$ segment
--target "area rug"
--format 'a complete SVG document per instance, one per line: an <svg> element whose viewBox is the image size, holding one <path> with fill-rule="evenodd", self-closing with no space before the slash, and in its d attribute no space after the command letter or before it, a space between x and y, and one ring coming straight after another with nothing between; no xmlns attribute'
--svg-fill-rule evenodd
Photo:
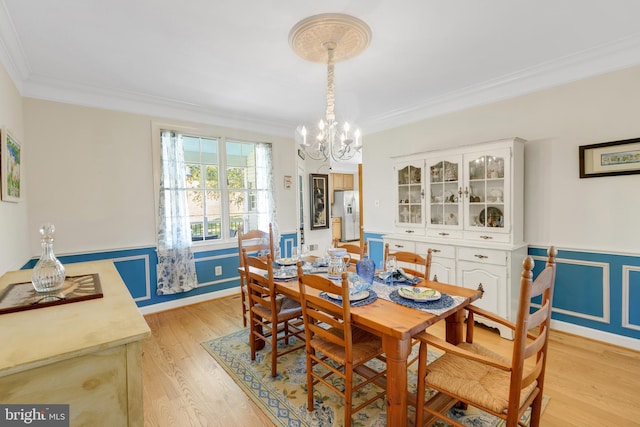
<svg viewBox="0 0 640 427"><path fill-rule="evenodd" d="M233 379L249 397L278 426L338 427L343 425L344 408L342 399L335 393L321 385L314 386L316 400L314 411L307 411L306 365L304 348L278 358L278 375L275 379L271 377L269 345L257 353L256 361L251 361L248 337L249 329L245 328L225 336L202 343L202 345ZM466 426L481 427L497 427L504 426L504 421L469 406L467 411L452 409L449 414L454 419ZM379 399L353 416L353 427L377 427L386 426L386 409L384 400ZM354 402L366 400L366 396L377 391L376 385L369 385L354 397ZM416 388L415 364L410 368L408 380L410 387ZM409 425L413 424L413 408L409 407ZM429 360L435 360L439 354L429 351ZM438 421L434 426L443 427L450 424ZM528 426L529 417L528 413L522 417ZM544 406L549 399L545 399Z"/></svg>

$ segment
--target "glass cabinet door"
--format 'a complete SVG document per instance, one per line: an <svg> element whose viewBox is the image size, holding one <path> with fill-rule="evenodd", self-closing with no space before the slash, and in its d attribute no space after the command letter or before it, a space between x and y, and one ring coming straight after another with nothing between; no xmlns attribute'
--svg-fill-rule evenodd
<svg viewBox="0 0 640 427"><path fill-rule="evenodd" d="M397 192L397 220L399 224L412 225L419 225L423 224L423 200L424 196L422 175L424 167L422 162L414 162L416 163L403 164L396 166Z"/></svg>
<svg viewBox="0 0 640 427"><path fill-rule="evenodd" d="M508 227L508 213L506 209L505 196L508 196L509 183L504 171L509 170L508 163L510 159L508 151L495 152L497 153L479 154L465 157L465 164L467 179L467 184L464 189L469 208L465 210L465 222L470 229L493 231L501 231Z"/></svg>
<svg viewBox="0 0 640 427"><path fill-rule="evenodd" d="M461 157L446 159L427 160L427 164L429 173L429 197L428 201L429 209L429 216L428 227L433 226L445 226L448 228L460 228L463 219L459 217L462 200L460 199L461 193L461 185L460 180L462 179L460 171Z"/></svg>

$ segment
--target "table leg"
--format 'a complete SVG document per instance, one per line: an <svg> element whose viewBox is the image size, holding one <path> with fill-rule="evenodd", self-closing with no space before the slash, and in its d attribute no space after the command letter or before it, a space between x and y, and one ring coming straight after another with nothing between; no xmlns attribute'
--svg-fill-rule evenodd
<svg viewBox="0 0 640 427"><path fill-rule="evenodd" d="M411 338L400 340L385 335L383 338L383 349L387 358L387 425L397 427L407 427L407 359L411 350Z"/></svg>
<svg viewBox="0 0 640 427"><path fill-rule="evenodd" d="M464 310L459 310L446 318L446 340L450 343L456 345L463 341Z"/></svg>

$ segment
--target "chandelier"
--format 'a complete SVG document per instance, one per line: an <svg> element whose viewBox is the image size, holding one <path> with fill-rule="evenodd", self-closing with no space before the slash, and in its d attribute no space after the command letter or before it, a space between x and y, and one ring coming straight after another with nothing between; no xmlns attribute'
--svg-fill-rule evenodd
<svg viewBox="0 0 640 427"><path fill-rule="evenodd" d="M330 159L335 161L348 160L354 157L362 149L362 134L358 127L349 123L336 120L334 108L335 97L334 92L334 64L338 61L348 59L362 52L369 44L371 37L371 32L366 23L352 16L341 14L321 14L304 19L295 25L290 32L289 41L293 50L304 59L316 62L327 62L327 81L326 114L314 125L303 124L298 126L295 133L295 139L301 149L312 159L324 161Z"/></svg>

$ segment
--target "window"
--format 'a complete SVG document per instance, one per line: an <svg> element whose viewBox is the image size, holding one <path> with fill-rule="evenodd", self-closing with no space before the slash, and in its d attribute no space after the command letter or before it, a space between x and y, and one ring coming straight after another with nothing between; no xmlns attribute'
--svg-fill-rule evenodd
<svg viewBox="0 0 640 427"><path fill-rule="evenodd" d="M227 240L235 237L240 226L244 230L268 227L272 205L272 175L271 144L231 140L221 137L210 137L191 135L170 131L162 131L163 135L168 132L181 141L183 148L186 173L185 191L187 198L187 206L192 241Z"/></svg>

